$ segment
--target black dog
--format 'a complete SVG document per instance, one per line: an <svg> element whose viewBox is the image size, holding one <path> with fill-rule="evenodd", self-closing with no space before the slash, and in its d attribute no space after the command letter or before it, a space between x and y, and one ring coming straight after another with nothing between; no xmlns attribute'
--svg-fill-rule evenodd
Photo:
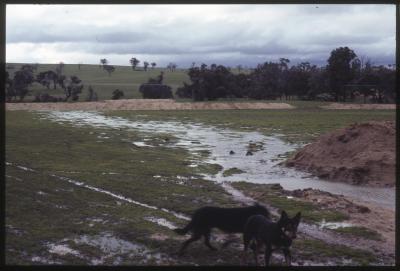
<svg viewBox="0 0 400 271"><path fill-rule="evenodd" d="M286 265L291 265L291 260L290 247L292 243L292 240L296 238L297 229L300 222L301 214L299 211L293 218L289 218L285 211L283 211L278 222L273 222L269 219L259 215L251 216L246 223L243 236L244 246L243 262L246 264L246 255L249 244L254 254L256 265L258 265L258 253L261 247L265 244L265 265L268 266L272 252L277 249L282 249L285 256Z"/></svg>
<svg viewBox="0 0 400 271"><path fill-rule="evenodd" d="M204 236L204 244L212 250L217 250L210 243L210 236L212 228L217 228L228 233L243 233L246 222L249 217L253 215L261 215L270 218L270 213L266 208L256 203L255 205L247 207L231 208L223 208L206 206L195 211L188 225L181 229L174 229L175 232L181 235L185 234L191 230L193 236L184 242L178 253L182 255L185 249L188 245Z"/></svg>

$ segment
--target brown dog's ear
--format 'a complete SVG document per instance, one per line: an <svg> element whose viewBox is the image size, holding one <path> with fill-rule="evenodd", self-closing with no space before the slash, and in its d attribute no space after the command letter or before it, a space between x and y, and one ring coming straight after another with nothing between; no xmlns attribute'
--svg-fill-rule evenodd
<svg viewBox="0 0 400 271"><path fill-rule="evenodd" d="M294 220L295 220L297 224L299 224L301 216L301 212L299 212L295 215Z"/></svg>

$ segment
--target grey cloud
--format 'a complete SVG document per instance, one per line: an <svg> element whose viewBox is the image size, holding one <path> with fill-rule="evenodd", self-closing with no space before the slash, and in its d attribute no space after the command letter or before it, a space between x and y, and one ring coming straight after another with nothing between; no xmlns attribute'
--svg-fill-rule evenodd
<svg viewBox="0 0 400 271"><path fill-rule="evenodd" d="M251 6L243 6L243 11L237 7L226 9L227 13L221 14L221 18L247 16L246 23L233 21L226 22L214 14L211 20L207 20L208 13L194 18L183 15L178 16L168 9L168 13L163 14L161 9L153 11L152 16L161 15L153 18L138 6L130 10L127 6L125 15L121 9L115 20L95 21L98 16L96 10L90 11L80 10L78 6L70 10L70 17L59 19L56 13L48 12L46 17L33 20L15 15L7 18L6 31L6 44L25 43L39 44L43 47L50 43L63 52L77 52L105 57L109 55L153 55L158 58L189 65L194 61L231 65L238 65L241 60L243 65L253 65L269 60L276 60L280 57L288 57L293 61L307 61L325 66L330 51L340 46L347 46L378 61L389 61L393 63L395 48L388 37L393 36L395 30L389 25L391 21L386 19L384 25L375 24L362 16L366 12L374 14L374 20L381 18L389 18L394 8L385 7L381 10L379 5L366 7L359 5L299 5L280 10L279 5L269 6L264 11L270 11L267 19L262 17L264 5ZM279 16L274 17L272 10L279 10ZM93 18L85 22L83 16ZM123 18L135 20L125 22ZM129 16L133 9L135 16ZM251 18L253 12L258 15ZM77 16L77 20L72 20L73 16ZM379 8L376 13L373 8Z"/></svg>

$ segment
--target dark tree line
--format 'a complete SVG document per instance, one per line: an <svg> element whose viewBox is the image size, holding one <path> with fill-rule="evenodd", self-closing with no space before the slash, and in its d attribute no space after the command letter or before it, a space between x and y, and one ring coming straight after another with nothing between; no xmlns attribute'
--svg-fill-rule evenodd
<svg viewBox="0 0 400 271"><path fill-rule="evenodd" d="M358 96L364 96L365 101L367 96L374 102L393 102L395 97L395 71L383 66L372 66L369 60L364 65L354 52L347 47L341 47L332 51L326 67L318 67L305 62L290 66L290 59L282 58L277 62L267 62L260 64L248 74L240 72L236 74L232 73L229 68L214 64L210 66L203 64L199 67L192 66L188 72L190 84L186 83L176 91L177 97L190 98L200 101L205 100L215 100L219 98L288 99L296 98L302 100L348 101L352 100Z"/></svg>
<svg viewBox="0 0 400 271"><path fill-rule="evenodd" d="M29 87L35 82L43 85L49 90L51 85L55 90L59 86L64 90L65 98L56 98L46 93L36 95L34 101L41 102L45 102L68 101L70 97L73 101L77 101L79 99L79 95L82 91L83 87L82 81L76 76L72 76L68 77L62 74L64 66L61 62L56 68L56 72L50 70L38 73L35 77L35 66L27 64L22 66L19 70L14 73L14 77L10 79L8 72L6 72L6 97L8 102L15 101L23 101L26 96L30 93Z"/></svg>

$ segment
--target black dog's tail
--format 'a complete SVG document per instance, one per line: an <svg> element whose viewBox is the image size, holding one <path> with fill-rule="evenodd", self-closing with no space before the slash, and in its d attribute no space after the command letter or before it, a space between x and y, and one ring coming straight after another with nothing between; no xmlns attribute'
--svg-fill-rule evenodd
<svg viewBox="0 0 400 271"><path fill-rule="evenodd" d="M192 227L192 220L190 223L183 228L179 228L172 230L176 233L180 235L183 235L190 231Z"/></svg>

